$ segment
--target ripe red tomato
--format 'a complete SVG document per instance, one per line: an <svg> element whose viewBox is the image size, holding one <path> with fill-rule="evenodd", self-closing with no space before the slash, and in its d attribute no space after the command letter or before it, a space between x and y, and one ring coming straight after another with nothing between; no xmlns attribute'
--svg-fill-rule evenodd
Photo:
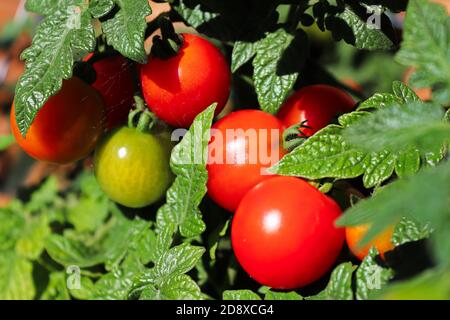
<svg viewBox="0 0 450 320"><path fill-rule="evenodd" d="M209 196L222 207L230 211L234 211L242 198L252 187L271 176L263 171L278 161L285 154L281 144L282 124L277 118L267 113L257 110L241 110L230 114L216 122L212 127L212 138L209 145L209 157L207 166L208 174L208 181L207 186Z"/></svg>
<svg viewBox="0 0 450 320"><path fill-rule="evenodd" d="M384 256L384 253L393 249L394 249L394 245L391 240L394 230L394 226L391 227L382 232L367 245L361 248L358 244L363 238L366 234L370 226L365 224L366 225L354 226L345 228L346 232L346 241L348 246L350 250L355 256L361 260L363 260L373 246L377 249L381 256Z"/></svg>
<svg viewBox="0 0 450 320"><path fill-rule="evenodd" d="M109 129L119 126L127 122L128 114L134 102L133 98L135 91L135 82L133 73L134 64L119 54L94 62L92 65L96 73L96 80L92 85L101 95L105 103L107 116L106 127ZM89 55L84 61L88 61L93 55Z"/></svg>
<svg viewBox="0 0 450 320"><path fill-rule="evenodd" d="M306 121L305 125L312 129L306 128L301 129L306 136L310 136L327 125L340 113L348 112L353 110L355 103L351 96L339 89L328 85L313 85L302 88L291 96L283 105L280 109L277 116L283 123L285 129L299 123Z"/></svg>
<svg viewBox="0 0 450 320"><path fill-rule="evenodd" d="M245 271L260 284L279 289L293 289L307 285L317 280L331 268L340 252L344 241L344 229L335 227L333 222L342 214L339 206L331 199L303 180L292 177L274 177L260 183L247 193L241 202L233 218L231 230L232 245L236 258Z"/></svg>
<svg viewBox="0 0 450 320"><path fill-rule="evenodd" d="M217 102L216 115L220 112L226 103L230 92L230 69L224 57L218 48L205 39L196 35L188 34L182 34L184 41L182 46L177 55L165 60L150 56L148 63L140 68L142 88L145 100L151 110L161 119L173 126L182 127L189 127L196 116L214 102Z"/></svg>
<svg viewBox="0 0 450 320"><path fill-rule="evenodd" d="M23 150L35 159L47 162L62 164L76 161L85 157L93 150L97 142L104 131L105 107L100 95L91 87L78 78L74 77L63 81L62 89L48 100L39 112L23 139L16 122L14 103L11 111L10 118L11 128L16 140Z"/></svg>

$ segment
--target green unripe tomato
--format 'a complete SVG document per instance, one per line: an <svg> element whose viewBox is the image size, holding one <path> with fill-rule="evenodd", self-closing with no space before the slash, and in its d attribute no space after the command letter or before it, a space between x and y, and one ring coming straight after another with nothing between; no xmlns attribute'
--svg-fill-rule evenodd
<svg viewBox="0 0 450 320"><path fill-rule="evenodd" d="M171 147L170 136L166 131L160 134L144 133L130 127L121 127L106 135L97 148L94 161L95 174L101 187L110 198L118 203L131 208L139 208L152 204L161 198L171 183L173 179L169 164Z"/></svg>

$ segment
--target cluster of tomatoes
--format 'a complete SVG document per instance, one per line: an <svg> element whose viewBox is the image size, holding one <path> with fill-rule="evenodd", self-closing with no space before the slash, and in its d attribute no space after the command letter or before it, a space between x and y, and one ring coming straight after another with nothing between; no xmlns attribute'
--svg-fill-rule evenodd
<svg viewBox="0 0 450 320"><path fill-rule="evenodd" d="M299 134L304 137L310 136L331 122L338 114L351 111L355 104L352 98L341 90L325 85L315 85L302 88L287 100L276 116L257 110L241 110L225 115L211 127L225 138L228 130L254 130L258 148L252 151L248 136L234 135L217 143L211 140L210 145L215 145L215 152L222 154L228 160L221 162L208 162L208 194L218 205L234 213L231 231L232 246L237 259L245 271L259 283L275 288L286 289L302 287L318 279L329 271L341 251L347 232L347 242L352 251L362 259L369 248L359 248L356 243L366 232L366 226L345 229L335 228L334 221L342 213L336 202L302 179L270 175L267 170L270 165L261 158L262 154L279 159L286 153L280 138L276 139L269 133L274 130L280 132L301 122ZM125 126L135 93L133 64L119 55L91 63L96 72L95 82L89 85L76 77L64 81L60 92L51 98L38 113L25 138L19 133L13 105L11 115L12 130L20 146L35 159L55 163L68 163L84 158L95 149L94 168L100 186L112 200L129 207L144 207L162 198L173 179L169 163L172 144L168 128L148 130L144 111L137 124ZM172 127L189 127L196 116L212 103L217 102L216 115L222 110L229 98L231 77L229 66L218 48L203 38L195 35L183 34L183 44L175 56L165 59L150 56L148 63L139 67L141 89L146 103L156 117ZM390 249L390 236L385 235L373 242L381 252Z"/></svg>

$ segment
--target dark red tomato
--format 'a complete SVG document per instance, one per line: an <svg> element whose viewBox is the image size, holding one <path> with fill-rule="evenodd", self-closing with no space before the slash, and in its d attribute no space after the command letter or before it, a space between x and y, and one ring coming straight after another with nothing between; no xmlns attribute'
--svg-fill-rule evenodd
<svg viewBox="0 0 450 320"><path fill-rule="evenodd" d="M142 88L145 100L151 110L161 119L173 126L180 127L189 127L197 115L213 103L217 101L216 115L222 110L226 103L230 92L230 69L224 57L218 48L204 38L190 34L182 34L184 41L182 46L177 55L165 60L150 56L148 63L140 68Z"/></svg>
<svg viewBox="0 0 450 320"><path fill-rule="evenodd" d="M42 161L61 164L72 162L86 157L94 148L97 142L104 131L105 107L100 95L91 87L78 78L74 77L68 80L64 80L62 88L56 95L51 97L39 111L28 131L25 138L22 137L16 122L14 104L11 111L10 121L13 134L21 148L31 156Z"/></svg>
<svg viewBox="0 0 450 320"><path fill-rule="evenodd" d="M302 88L291 96L283 105L278 113L277 117L282 121L285 129L299 123L306 121L306 125L312 129L304 128L301 130L305 135L310 136L330 123L338 114L348 112L353 110L355 103L351 96L339 89L328 85L313 85Z"/></svg>
<svg viewBox="0 0 450 320"><path fill-rule="evenodd" d="M207 185L209 196L222 207L230 211L234 211L245 194L253 187L260 182L271 177L265 170L273 165L285 154L281 144L282 124L277 118L267 113L257 110L241 110L230 114L216 122L212 127L212 138L209 145L209 157L207 167L209 177Z"/></svg>
<svg viewBox="0 0 450 320"><path fill-rule="evenodd" d="M135 84L133 70L136 65L120 55L116 55L94 62L92 65L96 73L96 80L92 85L101 95L106 105L107 121L106 125L108 129L117 127L127 122L128 114L134 102ZM88 61L93 55L89 55L84 61Z"/></svg>
<svg viewBox="0 0 450 320"><path fill-rule="evenodd" d="M341 210L334 201L303 180L292 177L274 177L260 183L247 193L241 202L233 218L231 232L232 245L236 258L245 271L255 280L261 284L278 289L293 289L307 285L319 279L331 268L340 252L344 241L345 235L344 229L334 227L334 221L341 215Z"/></svg>

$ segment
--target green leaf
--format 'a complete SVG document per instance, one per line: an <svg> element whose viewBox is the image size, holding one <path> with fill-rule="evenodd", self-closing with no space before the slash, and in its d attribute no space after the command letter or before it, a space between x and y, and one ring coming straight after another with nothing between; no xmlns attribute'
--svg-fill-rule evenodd
<svg viewBox="0 0 450 320"><path fill-rule="evenodd" d="M369 252L369 253L364 259L358 268L356 272L356 299L361 300L367 300L370 295L382 289L388 282L393 276L393 271L382 267L377 264L375 258L378 254L378 251L372 247Z"/></svg>
<svg viewBox="0 0 450 320"><path fill-rule="evenodd" d="M82 267L90 267L104 262L107 259L95 248L91 248L79 241L72 240L57 234L51 234L46 240L45 247L49 255L56 261L64 266L75 265Z"/></svg>
<svg viewBox="0 0 450 320"><path fill-rule="evenodd" d="M179 0L179 5L172 6L191 27L197 28L203 24L217 17L219 15L216 13L203 11L200 4L198 4L193 8L188 7L183 0Z"/></svg>
<svg viewBox="0 0 450 320"><path fill-rule="evenodd" d="M395 172L400 178L412 175L418 171L420 167L420 155L419 151L413 148L404 151L400 151L397 155L397 158L395 164Z"/></svg>
<svg viewBox="0 0 450 320"><path fill-rule="evenodd" d="M232 54L232 60L231 69L233 73L237 71L240 67L252 59L256 53L256 44L252 42L238 41L237 40L234 44Z"/></svg>
<svg viewBox="0 0 450 320"><path fill-rule="evenodd" d="M450 185L448 182L450 178L450 162L444 162L438 166L424 168L414 176L395 181L378 192L371 199L361 201L347 211L348 212L336 221L339 226L356 225L370 223L371 227L361 242L361 245L365 245L380 232L396 222L402 217L407 217L413 219L422 224L428 224L434 230L431 239L439 238L440 242L432 241L435 257L443 263L449 260L448 253L439 251L450 243L450 236L448 232L449 218Z"/></svg>
<svg viewBox="0 0 450 320"><path fill-rule="evenodd" d="M298 72L282 70L279 70L279 66L285 52L293 40L295 38L283 29L279 29L272 33L267 33L265 38L259 41L256 45L256 55L253 61L254 73L253 78L258 99L261 109L270 113L275 114L285 100L289 92L292 88L298 76Z"/></svg>
<svg viewBox="0 0 450 320"><path fill-rule="evenodd" d="M427 238L431 235L432 230L428 224L423 224L413 219L405 217L402 218L399 223L396 224L392 238L392 243L396 246L409 242L417 241L422 239Z"/></svg>
<svg viewBox="0 0 450 320"><path fill-rule="evenodd" d="M429 1L415 0L409 2L404 24L403 40L401 48L396 57L397 61L406 66L413 66L417 69L416 73L412 75L410 80L412 85L416 87L434 87L433 97L439 102L445 105L450 104L450 18L447 14L446 10L441 5L435 4Z"/></svg>
<svg viewBox="0 0 450 320"><path fill-rule="evenodd" d="M122 300L127 299L130 290L133 284L133 280L138 274L144 270L143 265L132 256L129 256L120 267L115 267L113 271L102 276L95 284L94 299L111 300Z"/></svg>
<svg viewBox="0 0 450 320"><path fill-rule="evenodd" d="M220 241L225 236L230 225L231 219L228 219L223 226L217 233L212 235L213 239L213 243L210 248L209 253L211 259L213 262L216 258L216 251Z"/></svg>
<svg viewBox="0 0 450 320"><path fill-rule="evenodd" d="M42 294L40 298L42 300L70 300L70 297L66 282L66 277L65 273L61 272L54 272L49 275L49 282L45 290Z"/></svg>
<svg viewBox="0 0 450 320"><path fill-rule="evenodd" d="M345 142L342 136L343 127L335 125L330 125L311 137L304 143L285 156L276 164L268 170L272 173L282 175L302 177L308 179L336 178L341 179L352 178L357 177L363 174L363 180L365 188L369 188L379 184L389 178L394 170L395 158L392 154L381 152L368 154L352 146Z"/></svg>
<svg viewBox="0 0 450 320"><path fill-rule="evenodd" d="M419 102L413 102L406 105L399 105L395 104L378 111L359 120L344 131L344 138L350 143L357 146L362 149L376 152L382 150L398 151L406 148L413 147L425 151L442 147L444 143L450 136L450 124L443 121L444 112L440 106L435 104L427 104Z"/></svg>
<svg viewBox="0 0 450 320"><path fill-rule="evenodd" d="M394 95L395 94L387 93L376 93L371 97L364 101L359 105L358 110L379 109L384 108L391 105L395 103L401 103L401 99Z"/></svg>
<svg viewBox="0 0 450 320"><path fill-rule="evenodd" d="M441 268L439 269L433 269L426 271L419 275L411 279L393 283L371 297L372 299L387 300L450 300L450 273L448 269Z"/></svg>
<svg viewBox="0 0 450 320"><path fill-rule="evenodd" d="M257 294L250 290L242 289L244 290L225 290L223 293L223 300L261 300L261 299L258 294Z"/></svg>
<svg viewBox="0 0 450 320"><path fill-rule="evenodd" d="M0 209L0 252L8 250L13 249L17 241L20 237L25 224L25 219L23 218L21 210L23 210L21 205L14 206L10 206Z"/></svg>
<svg viewBox="0 0 450 320"><path fill-rule="evenodd" d="M60 6L60 1L58 0L27 0L25 4L25 8L27 11L36 13L42 15L48 15L52 13L56 9L59 4Z"/></svg>
<svg viewBox="0 0 450 320"><path fill-rule="evenodd" d="M159 279L167 278L174 275L184 274L193 269L205 251L204 247L192 246L185 243L178 246L172 248L168 251L163 254L158 260L155 265L154 273L156 278Z"/></svg>
<svg viewBox="0 0 450 320"><path fill-rule="evenodd" d="M106 270L110 270L117 266L127 253L136 252L142 255L140 241L145 236L149 226L148 222L138 219L130 221L124 219L119 221L115 220L109 222L110 225L103 226L104 229L99 231L102 236L98 237L93 236L93 242L89 240L90 244L82 241L68 237L68 232L63 236L56 234L51 234L46 240L45 247L49 255L56 261L65 266L74 265L81 267L90 267L95 265L105 263Z"/></svg>
<svg viewBox="0 0 450 320"><path fill-rule="evenodd" d="M336 19L331 19L336 23L332 23L331 28L333 35L338 34L344 34L350 27L352 34L351 38L344 37L347 43L354 45L357 49L374 50L389 50L393 48L394 44L389 38L381 29L371 28L366 20L357 15L353 10L347 7L344 10L336 15ZM345 25L342 29L342 20Z"/></svg>
<svg viewBox="0 0 450 320"><path fill-rule="evenodd" d="M166 193L167 202L157 211L157 227L162 229L168 224L175 224L183 237L193 237L202 233L206 227L201 217L201 213L198 207L206 192L206 184L208 176L206 168L207 154L207 149L210 138L210 129L214 115L216 103L197 116L189 130L178 145L173 148L170 162L172 170L176 176L175 181Z"/></svg>
<svg viewBox="0 0 450 320"><path fill-rule="evenodd" d="M7 135L4 135L0 136L0 151L6 150L8 148L15 143L15 139L13 135L11 134Z"/></svg>
<svg viewBox="0 0 450 320"><path fill-rule="evenodd" d="M50 177L46 179L42 185L33 193L30 200L26 205L26 209L32 212L36 212L40 211L45 208L49 205L52 204L57 196L58 190L57 181L54 176L50 176Z"/></svg>
<svg viewBox="0 0 450 320"><path fill-rule="evenodd" d="M32 264L27 259L17 256L14 252L8 251L3 251L0 255L0 300L30 300L34 298L35 294L35 289L32 274Z"/></svg>
<svg viewBox="0 0 450 320"><path fill-rule="evenodd" d="M112 9L114 8L115 4L113 0L91 0L89 4L89 9L91 13L94 18L100 18L106 15L111 12Z"/></svg>
<svg viewBox="0 0 450 320"><path fill-rule="evenodd" d="M69 289L70 295L79 300L89 300L94 298L95 294L95 286L93 282L89 277L85 276L80 276L80 286L79 288L75 288Z"/></svg>
<svg viewBox="0 0 450 320"><path fill-rule="evenodd" d="M416 102L408 87L398 82L393 82L393 88L394 94L376 94L362 103L357 111L343 115L338 118L340 125L331 124L318 132L290 153L283 157L279 163L268 170L276 174L301 177L314 180L325 178L333 178L342 179L353 178L363 175L363 182L366 189L379 185L391 176L395 170L398 176L403 177L414 174L420 168L420 156L434 158L434 165L443 158L442 152L436 152L436 148L440 150L444 140L448 137L448 125L442 121L442 111L439 106ZM424 145L426 149L420 154L416 147ZM363 110L376 110L372 114ZM357 141L346 141L353 139Z"/></svg>
<svg viewBox="0 0 450 320"><path fill-rule="evenodd" d="M32 45L22 53L22 59L26 60L25 72L18 81L15 94L15 108L17 124L24 137L37 113L48 99L60 90L63 79L69 79L72 75L72 70L74 59L79 59L95 49L95 37L90 14L84 0L68 0L51 10L52 14L46 17L39 26L33 39Z"/></svg>
<svg viewBox="0 0 450 320"><path fill-rule="evenodd" d="M265 295L264 300L302 300L302 296L295 292L296 291L284 292L276 292L269 290Z"/></svg>
<svg viewBox="0 0 450 320"><path fill-rule="evenodd" d="M334 269L332 273L328 284L325 290L314 296L306 297L307 300L353 300L353 293L351 285L352 279L352 275L355 268L350 262L340 264Z"/></svg>
<svg viewBox="0 0 450 320"><path fill-rule="evenodd" d="M403 83L399 81L394 81L393 84L393 89L394 95L400 99L405 103L410 102L420 102L421 100L413 90Z"/></svg>
<svg viewBox="0 0 450 320"><path fill-rule="evenodd" d="M169 224L165 225L165 227L161 229L157 229L158 234L157 235L156 241L155 256L155 261L165 253L169 250L172 244L174 232L175 232L175 228L174 225L169 223Z"/></svg>
<svg viewBox="0 0 450 320"><path fill-rule="evenodd" d="M147 59L144 47L144 43L145 31L147 27L146 17L152 13L148 0L114 0L120 9L115 15L114 17L102 23L103 30L107 38L108 44L112 46L124 56L140 63L145 63Z"/></svg>

